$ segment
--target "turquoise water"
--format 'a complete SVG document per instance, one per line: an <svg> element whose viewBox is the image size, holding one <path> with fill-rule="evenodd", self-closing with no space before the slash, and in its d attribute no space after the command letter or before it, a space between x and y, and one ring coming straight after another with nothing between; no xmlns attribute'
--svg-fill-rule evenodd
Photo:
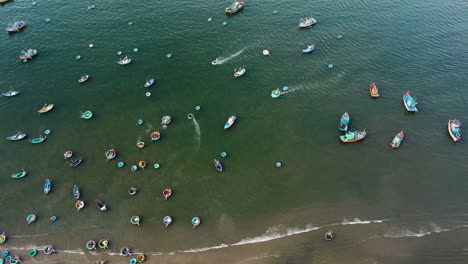
<svg viewBox="0 0 468 264"><path fill-rule="evenodd" d="M467 54L466 15L468 4L462 1L395 2L391 1L273 1L246 2L246 9L233 16L226 16L223 11L229 2L206 1L195 4L187 1L125 2L36 2L14 0L0 7L2 25L23 19L28 27L16 34L0 34L2 46L0 51L1 91L17 88L22 94L12 98L0 98L0 134L3 138L22 130L32 139L47 129L53 131L43 144L33 145L26 141L0 143L1 178L0 183L0 231L9 234L8 242L0 247L28 259L26 250L54 245L60 253L46 257L40 253L34 260L38 262L91 263L103 258L121 264L129 259L112 255L127 245L134 252L145 252L150 263L413 263L466 263L466 193L468 189L465 141L453 143L446 131L448 119L457 118L463 123L466 112ZM368 137L358 144L339 143L338 119L343 112L350 112L352 129L367 129ZM110 250L90 254L84 249L87 240L111 239ZM419 102L419 113L408 114L402 104L402 94L409 90ZM84 158L83 165L70 169L62 157L67 149ZM78 184L87 207L76 213L72 187ZM40 54L27 64L16 58L25 48L36 48ZM310 29L297 29L298 18L312 15L319 23ZM404 130L406 137L399 150L393 150L387 145L399 130ZM373 101L367 88L372 81L380 87L381 97ZM290 91L277 99L270 98L271 90L287 85ZM150 165L144 170L130 172L130 166L143 159ZM238 120L229 131L221 129L229 116L236 114ZM55 103L55 109L39 116L36 112L44 103ZM109 205L109 213L100 213L94 205L95 198ZM233 69L244 65L248 72L238 80L232 77ZM46 196L41 189L46 177L52 180L52 192ZM104 154L110 147L118 151L116 159L106 162ZM8 176L23 169L29 172L25 178L15 181ZM149 134L156 129L163 134L158 142L149 143ZM321 238L327 230L333 230L337 238L330 243ZM119 66L115 62L126 54L133 60L130 65ZM213 158L220 159L226 171L218 173L213 167ZM165 128L159 124L163 115L171 115L174 121ZM173 196L166 202L161 195L163 188L173 188ZM92 110L95 116L90 120L80 119L80 111ZM193 231L190 221L193 216L199 216L203 223ZM34 212L39 218L34 224L26 225L25 217ZM317 46L312 54L302 55L301 50L312 43ZM165 215L172 216L174 223L166 230L162 222ZM140 228L129 223L133 214L142 217ZM147 89L142 86L148 77L156 77L156 84ZM91 75L90 81L80 85L77 81L84 72ZM138 195L129 197L126 189L138 185ZM209 62L220 57L225 63L214 66ZM138 140L148 143L142 150L135 147ZM46 220L53 214L59 218L53 225ZM261 56L262 49L270 49L271 56ZM186 118L188 112L196 115L195 122ZM162 166L157 170L149 166L157 162ZM141 127L135 123L140 118L146 121ZM122 168L116 167L119 160L127 164ZM275 168L276 161L284 163L282 168ZM222 151L229 153L225 159L219 156Z"/></svg>

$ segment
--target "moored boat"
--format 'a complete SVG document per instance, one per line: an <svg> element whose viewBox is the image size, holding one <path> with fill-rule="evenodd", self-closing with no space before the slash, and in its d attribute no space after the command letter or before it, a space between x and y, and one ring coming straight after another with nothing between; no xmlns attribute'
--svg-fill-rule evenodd
<svg viewBox="0 0 468 264"><path fill-rule="evenodd" d="M30 224L34 222L37 218L35 214L29 214L26 219L28 224Z"/></svg>
<svg viewBox="0 0 468 264"><path fill-rule="evenodd" d="M344 135L340 136L340 140L344 143L349 143L359 141L366 137L367 133L365 130L364 131L360 131L348 132Z"/></svg>
<svg viewBox="0 0 468 264"><path fill-rule="evenodd" d="M15 173L10 176L13 178L18 179L23 177L27 175L27 173L23 168L23 171L21 172Z"/></svg>
<svg viewBox="0 0 468 264"><path fill-rule="evenodd" d="M281 89L279 88L277 89L276 89L271 92L271 96L272 98L276 98L280 97L282 93L281 94Z"/></svg>
<svg viewBox="0 0 468 264"><path fill-rule="evenodd" d="M225 124L224 126L224 130L226 130L230 128L234 123L236 120L236 116L231 116Z"/></svg>
<svg viewBox="0 0 468 264"><path fill-rule="evenodd" d="M417 104L416 100L409 94L409 91L403 95L403 102L407 110L407 111L412 112L418 112L418 110L416 106Z"/></svg>
<svg viewBox="0 0 468 264"><path fill-rule="evenodd" d="M193 229L194 229L198 226L200 225L201 221L199 217L193 217L191 221L192 225L193 225Z"/></svg>
<svg viewBox="0 0 468 264"><path fill-rule="evenodd" d="M324 236L325 240L330 241L334 238L334 236L332 232L330 231L329 231L325 233Z"/></svg>
<svg viewBox="0 0 468 264"><path fill-rule="evenodd" d="M246 69L243 67L238 68L240 69L234 69L234 74L232 75L236 78L240 77L246 73Z"/></svg>
<svg viewBox="0 0 468 264"><path fill-rule="evenodd" d="M44 136L40 136L37 138L33 138L28 141L34 144L42 143L46 138L45 136L43 137Z"/></svg>
<svg viewBox="0 0 468 264"><path fill-rule="evenodd" d="M318 22L315 20L317 19L305 17L304 20L302 17L300 20L299 25L298 23L299 27L299 28L303 28L310 27Z"/></svg>
<svg viewBox="0 0 468 264"><path fill-rule="evenodd" d="M80 192L78 186L74 185L73 188L73 196L75 199L79 199L80 197Z"/></svg>
<svg viewBox="0 0 468 264"><path fill-rule="evenodd" d="M35 249L31 249L28 253L29 256L33 257L37 255L37 250Z"/></svg>
<svg viewBox="0 0 468 264"><path fill-rule="evenodd" d="M1 95L6 97L10 97L15 96L21 92L14 89L13 89L7 92L2 93Z"/></svg>
<svg viewBox="0 0 468 264"><path fill-rule="evenodd" d="M172 222L172 218L170 216L166 216L163 218L163 222L165 226L166 229Z"/></svg>
<svg viewBox="0 0 468 264"><path fill-rule="evenodd" d="M310 53L315 50L315 45L308 45L307 48L302 50L303 53Z"/></svg>
<svg viewBox="0 0 468 264"><path fill-rule="evenodd" d="M145 144L144 142L137 142L137 144L136 144L138 148L142 148L146 145Z"/></svg>
<svg viewBox="0 0 468 264"><path fill-rule="evenodd" d="M138 164L138 166L139 168L144 169L146 167L147 163L144 161L140 161Z"/></svg>
<svg viewBox="0 0 468 264"><path fill-rule="evenodd" d="M1 235L0 233L0 244L2 244L6 242L7 238L6 234L5 233L4 231Z"/></svg>
<svg viewBox="0 0 468 264"><path fill-rule="evenodd" d="M95 200L95 202L97 206L100 211L105 212L107 211L107 207L106 204L99 200Z"/></svg>
<svg viewBox="0 0 468 264"><path fill-rule="evenodd" d="M85 204L84 201L78 200L75 204L75 208L76 208L78 212L83 208L84 208Z"/></svg>
<svg viewBox="0 0 468 264"><path fill-rule="evenodd" d="M26 25L27 24L23 21L18 21L13 24L8 26L5 30L6 31L9 33L11 33L19 31L25 27Z"/></svg>
<svg viewBox="0 0 468 264"><path fill-rule="evenodd" d="M116 151L113 149L109 149L111 150L107 150L105 154L105 156L107 159L107 161L112 159L115 158L116 154Z"/></svg>
<svg viewBox="0 0 468 264"><path fill-rule="evenodd" d="M132 216L130 220L132 224L137 225L139 226L140 222L140 220L141 220L139 216Z"/></svg>
<svg viewBox="0 0 468 264"><path fill-rule="evenodd" d="M223 168L221 164L218 160L214 159L214 165L217 171L218 170L220 172L224 171L223 170Z"/></svg>
<svg viewBox="0 0 468 264"><path fill-rule="evenodd" d="M51 181L48 179L46 179L44 185L43 190L46 195L51 191Z"/></svg>
<svg viewBox="0 0 468 264"><path fill-rule="evenodd" d="M30 48L25 51L21 51L21 56L20 54L19 59L23 61L23 60L27 60L31 59L38 54L37 50Z"/></svg>
<svg viewBox="0 0 468 264"><path fill-rule="evenodd" d="M137 262L139 262L140 263L145 261L145 255L143 254L138 254L136 257Z"/></svg>
<svg viewBox="0 0 468 264"><path fill-rule="evenodd" d="M19 132L16 134L8 137L5 139L12 141L17 141L22 139L26 137L26 134L21 132Z"/></svg>
<svg viewBox="0 0 468 264"><path fill-rule="evenodd" d="M83 83L87 81L88 80L90 76L87 74L83 74L85 75L82 75L78 81L79 83Z"/></svg>
<svg viewBox="0 0 468 264"><path fill-rule="evenodd" d="M0 0L0 4L6 3L11 0Z"/></svg>
<svg viewBox="0 0 468 264"><path fill-rule="evenodd" d="M128 193L131 195L135 195L137 193L138 189L138 188L133 186L129 188Z"/></svg>
<svg viewBox="0 0 468 264"><path fill-rule="evenodd" d="M153 85L155 80L155 79L152 78L152 79L147 80L144 85L145 88L147 88Z"/></svg>
<svg viewBox="0 0 468 264"><path fill-rule="evenodd" d="M162 193L166 201L172 194L172 189L168 188L164 189Z"/></svg>
<svg viewBox="0 0 468 264"><path fill-rule="evenodd" d="M125 256L131 255L130 254L130 249L128 248L122 248L120 252L120 255Z"/></svg>
<svg viewBox="0 0 468 264"><path fill-rule="evenodd" d="M394 148L398 148L403 140L404 138L404 132L403 130L401 131L400 132L396 134L394 138L390 144L391 147Z"/></svg>
<svg viewBox="0 0 468 264"><path fill-rule="evenodd" d="M270 54L269 50L266 50L266 49L262 51L262 54L265 56L269 56Z"/></svg>
<svg viewBox="0 0 468 264"><path fill-rule="evenodd" d="M70 162L67 162L70 167L76 167L81 164L81 163L83 159L83 157L81 157L77 158L77 159Z"/></svg>
<svg viewBox="0 0 468 264"><path fill-rule="evenodd" d="M51 255L50 254L56 253L56 251L52 246L48 246L44 249L44 253L47 255Z"/></svg>
<svg viewBox="0 0 468 264"><path fill-rule="evenodd" d="M66 159L70 158L73 154L73 152L71 151L68 151L64 152L64 159Z"/></svg>
<svg viewBox="0 0 468 264"><path fill-rule="evenodd" d="M41 113L45 113L48 112L53 109L54 105L55 104L44 104L44 105L40 110L36 111L41 114Z"/></svg>
<svg viewBox="0 0 468 264"><path fill-rule="evenodd" d="M370 92L371 97L378 97L380 96L379 91L375 83L374 82L370 84L369 92Z"/></svg>
<svg viewBox="0 0 468 264"><path fill-rule="evenodd" d="M159 140L161 136L160 133L161 132L155 131L151 133L150 137L152 141L154 141Z"/></svg>
<svg viewBox="0 0 468 264"><path fill-rule="evenodd" d="M349 121L350 123L350 117L348 113L346 112L341 116L339 130L344 131L348 131Z"/></svg>
<svg viewBox="0 0 468 264"><path fill-rule="evenodd" d="M99 248L106 249L108 249L109 241L107 240L103 239L99 241L98 244Z"/></svg>
<svg viewBox="0 0 468 264"><path fill-rule="evenodd" d="M81 112L80 111L81 115L80 117L84 119L91 119L93 117L93 113L92 112L88 110L89 111Z"/></svg>
<svg viewBox="0 0 468 264"><path fill-rule="evenodd" d="M455 143L461 139L461 128L460 130L461 123L459 120L453 119L455 120L449 120L448 123L448 132L451 137Z"/></svg>
<svg viewBox="0 0 468 264"><path fill-rule="evenodd" d="M232 4L225 8L225 12L229 14L234 14L241 10L244 6L245 2L243 1L237 1L233 3Z"/></svg>
<svg viewBox="0 0 468 264"><path fill-rule="evenodd" d="M116 62L120 65L124 65L128 64L132 61L129 57L128 59L128 56L125 56L124 58Z"/></svg>
<svg viewBox="0 0 468 264"><path fill-rule="evenodd" d="M168 115L164 116L162 118L161 124L166 125L170 123L171 123L172 120L170 116Z"/></svg>
<svg viewBox="0 0 468 264"><path fill-rule="evenodd" d="M96 241L92 240L88 241L86 244L86 248L89 250L95 250L96 248Z"/></svg>

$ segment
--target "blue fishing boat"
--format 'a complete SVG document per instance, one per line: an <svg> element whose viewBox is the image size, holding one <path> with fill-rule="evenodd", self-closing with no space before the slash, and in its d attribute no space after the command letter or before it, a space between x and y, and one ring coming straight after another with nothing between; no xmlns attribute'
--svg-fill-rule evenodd
<svg viewBox="0 0 468 264"><path fill-rule="evenodd" d="M307 48L302 50L302 51L304 54L309 53L310 53L315 50L315 45L308 45L308 46Z"/></svg>
<svg viewBox="0 0 468 264"><path fill-rule="evenodd" d="M226 130L230 128L234 123L236 120L236 116L231 116L225 124L224 126L224 130Z"/></svg>
<svg viewBox="0 0 468 264"><path fill-rule="evenodd" d="M394 138L390 144L391 147L394 148L398 148L403 140L404 138L404 132L403 130L401 131L400 132L396 134Z"/></svg>
<svg viewBox="0 0 468 264"><path fill-rule="evenodd" d="M48 179L46 179L44 185L44 193L47 195L51 190L51 181Z"/></svg>
<svg viewBox="0 0 468 264"><path fill-rule="evenodd" d="M418 110L416 106L417 104L416 100L409 94L409 91L403 95L403 102L407 110L407 111L412 112L418 112Z"/></svg>
<svg viewBox="0 0 468 264"><path fill-rule="evenodd" d="M39 136L41 137L30 139L29 141L34 144L42 143L46 138L47 137L45 137Z"/></svg>
<svg viewBox="0 0 468 264"><path fill-rule="evenodd" d="M24 28L26 24L25 23L24 21L18 21L13 24L8 26L5 30L6 31L9 33L17 32Z"/></svg>
<svg viewBox="0 0 468 264"><path fill-rule="evenodd" d="M348 131L348 126L350 121L350 117L348 113L346 111L342 116L340 120L340 123L339 130L344 131Z"/></svg>
<svg viewBox="0 0 468 264"><path fill-rule="evenodd" d="M461 123L459 120L453 119L455 120L449 120L448 123L448 131L450 135L454 142L456 142L460 140L461 138L461 128L460 130Z"/></svg>
<svg viewBox="0 0 468 264"><path fill-rule="evenodd" d="M365 130L364 131L360 131L348 132L344 135L342 136L340 136L340 140L344 143L350 143L354 142L359 141L366 137L367 133Z"/></svg>

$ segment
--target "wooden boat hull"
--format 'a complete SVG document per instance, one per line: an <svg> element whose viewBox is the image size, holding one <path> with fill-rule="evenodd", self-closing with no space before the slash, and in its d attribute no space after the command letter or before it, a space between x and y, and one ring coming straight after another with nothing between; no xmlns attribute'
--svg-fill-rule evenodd
<svg viewBox="0 0 468 264"><path fill-rule="evenodd" d="M93 113L90 111L86 111L81 114L81 118L85 119L87 120L92 118L93 117Z"/></svg>
<svg viewBox="0 0 468 264"><path fill-rule="evenodd" d="M83 159L83 157L79 157L79 158L71 162L68 162L68 165L71 167L76 167L80 165Z"/></svg>
<svg viewBox="0 0 468 264"><path fill-rule="evenodd" d="M225 11L227 14L231 14L231 15L236 13L243 9L245 2L243 1L239 1L241 2L236 2L226 8ZM234 7L234 4L236 4L238 5Z"/></svg>
<svg viewBox="0 0 468 264"><path fill-rule="evenodd" d="M48 112L54 108L54 104L50 104L48 105L44 105L42 109L38 110L37 112L41 114L44 113Z"/></svg>
<svg viewBox="0 0 468 264"><path fill-rule="evenodd" d="M140 221L140 217L138 216L132 216L130 220L131 223L135 225L139 225Z"/></svg>
<svg viewBox="0 0 468 264"><path fill-rule="evenodd" d="M271 96L273 98L277 98L281 96L281 91L278 89L276 89L272 91Z"/></svg>
<svg viewBox="0 0 468 264"><path fill-rule="evenodd" d="M151 133L150 137L152 141L154 141L159 140L161 136L159 132L157 131L155 131Z"/></svg>
<svg viewBox="0 0 468 264"><path fill-rule="evenodd" d="M107 249L108 247L109 241L107 240L100 240L98 243L99 248L103 249Z"/></svg>
<svg viewBox="0 0 468 264"><path fill-rule="evenodd" d="M47 137L41 137L37 138L34 138L29 140L31 143L36 144L42 143L46 138Z"/></svg>
<svg viewBox="0 0 468 264"><path fill-rule="evenodd" d="M114 159L116 156L116 151L113 149L108 150L105 154L105 156L107 159L108 160Z"/></svg>
<svg viewBox="0 0 468 264"><path fill-rule="evenodd" d="M26 219L28 223L29 224L33 223L36 219L37 218L36 215L32 214L28 215Z"/></svg>
<svg viewBox="0 0 468 264"><path fill-rule="evenodd" d="M372 98L373 97L375 98L380 96L379 91L376 85L374 84L376 83L371 83L370 85L369 92Z"/></svg>
<svg viewBox="0 0 468 264"><path fill-rule="evenodd" d="M172 120L170 116L163 116L162 119L161 124L166 125L170 123L171 123Z"/></svg>
<svg viewBox="0 0 468 264"><path fill-rule="evenodd" d="M86 248L89 250L95 250L96 248L96 242L93 240L91 240L86 243Z"/></svg>
<svg viewBox="0 0 468 264"><path fill-rule="evenodd" d="M343 136L340 136L340 140L344 143L351 143L359 141L365 138L367 134L367 132L365 131L359 131L361 132L355 131L357 132L347 132L347 134ZM349 138L348 135L352 133L356 135L358 135L351 138Z"/></svg>
<svg viewBox="0 0 468 264"><path fill-rule="evenodd" d="M310 45L309 47L308 45L308 48L302 50L302 51L304 54L313 52L315 50L315 46L314 45Z"/></svg>
<svg viewBox="0 0 468 264"><path fill-rule="evenodd" d="M191 222L193 226L193 228L194 228L200 225L201 223L201 221L199 217L196 217L192 218Z"/></svg>
<svg viewBox="0 0 468 264"><path fill-rule="evenodd" d="M163 190L163 195L166 201L172 194L172 190L169 188Z"/></svg>
<svg viewBox="0 0 468 264"><path fill-rule="evenodd" d="M80 211L83 207L84 209L85 203L83 201L79 200L75 203L75 209L76 207L77 211Z"/></svg>
<svg viewBox="0 0 468 264"><path fill-rule="evenodd" d="M461 134L460 129L461 124L458 120L454 119L455 120L449 120L448 123L448 132L454 142L458 142L461 138ZM456 129L454 132L453 129Z"/></svg>
<svg viewBox="0 0 468 264"><path fill-rule="evenodd" d="M166 228L172 223L172 218L170 216L166 216L163 218L163 222Z"/></svg>

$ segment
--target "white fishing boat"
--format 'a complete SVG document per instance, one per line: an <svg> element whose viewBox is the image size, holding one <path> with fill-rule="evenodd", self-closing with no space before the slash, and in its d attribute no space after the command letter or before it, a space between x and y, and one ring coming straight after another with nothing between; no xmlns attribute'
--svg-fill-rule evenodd
<svg viewBox="0 0 468 264"><path fill-rule="evenodd" d="M246 69L243 67L238 68L240 69L234 69L234 77L236 78L240 77L246 73Z"/></svg>
<svg viewBox="0 0 468 264"><path fill-rule="evenodd" d="M316 19L312 18L305 17L307 18L303 19L301 18L299 23L299 27L302 28L309 27L317 23Z"/></svg>

